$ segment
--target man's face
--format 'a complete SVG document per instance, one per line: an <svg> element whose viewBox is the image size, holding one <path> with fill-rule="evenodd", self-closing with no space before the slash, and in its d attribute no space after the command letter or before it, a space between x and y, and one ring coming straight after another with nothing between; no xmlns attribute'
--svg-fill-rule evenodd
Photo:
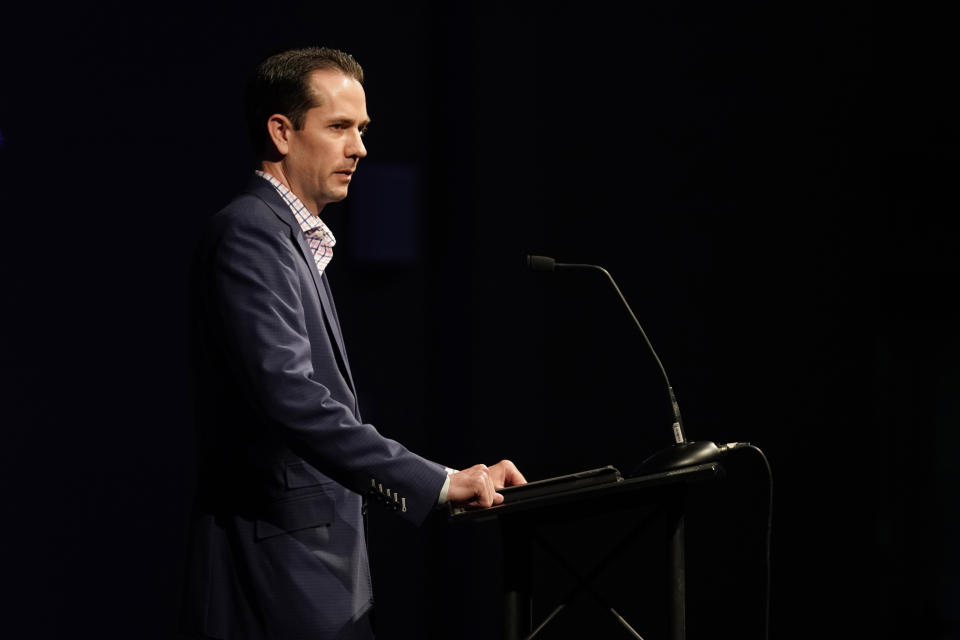
<svg viewBox="0 0 960 640"><path fill-rule="evenodd" d="M283 160L284 170L291 189L315 215L327 204L338 201L346 197L353 173L356 169L359 159L367 155L361 137L369 121L366 110L365 95L362 85L353 78L333 70L319 70L312 73L310 80L318 105L308 110L302 128L290 131L288 151Z"/></svg>

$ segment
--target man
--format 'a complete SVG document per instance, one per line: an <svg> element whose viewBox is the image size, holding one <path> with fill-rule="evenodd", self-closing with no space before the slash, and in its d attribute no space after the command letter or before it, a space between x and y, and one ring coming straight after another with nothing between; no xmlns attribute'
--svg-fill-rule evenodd
<svg viewBox="0 0 960 640"><path fill-rule="evenodd" d="M490 467L479 465L457 472L423 458L362 422L338 319L324 269L331 259L335 238L319 217L325 205L343 199L365 149L362 137L368 123L362 69L350 55L324 47L281 52L258 65L247 87L248 125L260 164L247 189L213 218L198 257L196 337L200 472L186 588L185 632L213 638L301 638L324 639L371 638L371 591L362 512L365 497L418 525L443 503L486 508L503 500L496 490L525 480L507 459Z"/></svg>

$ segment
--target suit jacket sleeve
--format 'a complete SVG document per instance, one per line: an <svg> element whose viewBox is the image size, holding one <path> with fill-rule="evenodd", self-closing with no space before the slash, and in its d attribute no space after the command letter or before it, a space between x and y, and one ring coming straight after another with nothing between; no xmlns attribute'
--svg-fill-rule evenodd
<svg viewBox="0 0 960 640"><path fill-rule="evenodd" d="M217 326L223 328L222 345L250 396L251 404L260 411L266 428L277 429L288 447L312 466L357 493L383 494L383 486L391 490L389 501L405 517L417 523L423 521L435 505L446 476L444 467L425 459L379 433L372 425L361 422L350 406L337 399L323 380L342 380L334 362L323 364L324 371L318 371L312 343L321 340L331 342L330 334L306 323L303 303L316 304L318 300L313 281L303 278L303 258L297 246L295 232L265 206L221 213L215 221L211 255L213 279L211 289L212 312L218 316Z"/></svg>

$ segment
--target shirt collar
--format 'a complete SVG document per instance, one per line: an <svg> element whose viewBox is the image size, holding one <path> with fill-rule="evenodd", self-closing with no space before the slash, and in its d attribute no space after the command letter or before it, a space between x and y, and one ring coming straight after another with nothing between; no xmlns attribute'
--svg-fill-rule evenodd
<svg viewBox="0 0 960 640"><path fill-rule="evenodd" d="M331 247L337 242L331 231L318 216L312 214L295 194L272 175L261 170L256 170L255 174L269 182L288 205L304 233L309 236L313 235L319 231L326 240L325 244Z"/></svg>

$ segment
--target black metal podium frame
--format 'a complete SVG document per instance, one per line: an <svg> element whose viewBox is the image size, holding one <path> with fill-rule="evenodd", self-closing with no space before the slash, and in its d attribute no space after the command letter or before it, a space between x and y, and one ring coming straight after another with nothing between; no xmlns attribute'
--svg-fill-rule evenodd
<svg viewBox="0 0 960 640"><path fill-rule="evenodd" d="M633 506L658 506L666 519L670 558L669 567L670 637L674 640L686 640L686 592L685 519L687 486L692 483L722 477L723 469L719 463L713 462L624 480L614 483L550 494L503 504L488 509L464 511L450 516L450 523L473 523L494 520L499 521L503 546L503 585L505 640L533 640L572 599L585 592L603 604L633 638L641 635L591 587L591 581L645 528L648 519L641 520L587 575L580 576L567 561L536 533L535 529L547 523L560 523L592 514L600 514ZM577 587L545 619L534 626L531 602L531 554L535 543L544 549L577 580Z"/></svg>

